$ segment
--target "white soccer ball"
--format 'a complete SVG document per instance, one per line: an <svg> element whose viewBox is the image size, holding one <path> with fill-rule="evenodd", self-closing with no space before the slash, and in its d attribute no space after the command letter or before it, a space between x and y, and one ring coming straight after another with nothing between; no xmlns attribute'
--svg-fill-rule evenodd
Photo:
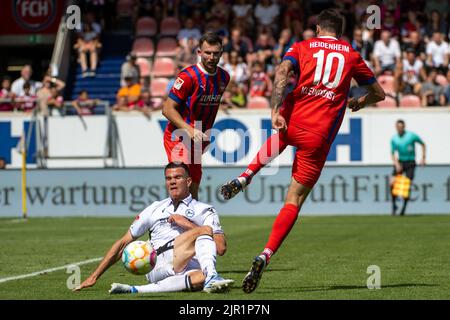
<svg viewBox="0 0 450 320"><path fill-rule="evenodd" d="M154 267L156 263L157 256L156 252L149 242L143 241L135 241L128 244L125 248L122 254L122 261L124 266L126 270L133 274L138 275L143 275L149 273Z"/></svg>

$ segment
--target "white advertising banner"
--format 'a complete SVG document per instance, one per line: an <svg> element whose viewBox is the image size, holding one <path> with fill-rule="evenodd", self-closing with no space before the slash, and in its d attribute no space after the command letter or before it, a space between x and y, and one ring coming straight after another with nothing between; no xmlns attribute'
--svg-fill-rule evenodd
<svg viewBox="0 0 450 320"><path fill-rule="evenodd" d="M406 129L414 132L420 136L427 145L427 163L432 164L450 164L450 108L433 108L431 109L411 109L387 110L369 109L354 113L348 111L338 134L331 148L327 161L327 165L382 165L391 164L390 139L395 133L395 122L402 118L406 123ZM239 110L227 113L219 113L211 133L212 143L202 158L204 166L246 166L253 158L263 143L271 133L270 110ZM47 162L48 168L67 167L105 167L105 161L96 158L101 157L105 152L108 129L108 120L106 116L86 116L82 119L74 116L48 118L48 144L50 157ZM116 145L118 157L117 162L120 167L161 167L168 161L163 145L163 133L168 121L160 114L155 112L149 120L139 113L116 113L114 117L117 129ZM20 168L21 160L17 147L22 131L30 129L30 115L8 114L0 114L0 157L5 159L8 168ZM288 166L292 164L294 149L289 147L276 160L273 165ZM27 159L27 163L32 167L36 162L36 150L35 136L33 130ZM421 157L421 148L416 146L417 157Z"/></svg>
<svg viewBox="0 0 450 320"><path fill-rule="evenodd" d="M166 198L167 194L164 184L164 173L162 168L124 169L63 169L29 170L26 192L29 217L50 216L134 216L153 202ZM375 214L388 215L392 212L389 181L392 170L392 166L327 166L310 194L301 211L301 215L371 215ZM258 174L246 190L227 202L220 195L220 185L242 172L243 167L209 167L204 169L199 197L201 201L215 205L220 215L276 215L282 207L291 177L290 167L283 166L271 175ZM430 166L416 168L416 175L411 191L407 214L450 214L450 166ZM0 217L22 216L21 199L20 170L1 170L0 175Z"/></svg>

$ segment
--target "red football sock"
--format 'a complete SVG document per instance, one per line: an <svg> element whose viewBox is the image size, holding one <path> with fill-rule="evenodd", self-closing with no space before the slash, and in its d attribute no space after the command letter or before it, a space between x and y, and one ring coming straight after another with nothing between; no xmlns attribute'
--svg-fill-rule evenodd
<svg viewBox="0 0 450 320"><path fill-rule="evenodd" d="M247 178L249 182L253 176L257 174L263 167L269 163L281 153L282 153L287 146L287 143L281 139L281 138L278 132L277 134L271 135L262 146L255 157L251 162L247 168L240 176Z"/></svg>
<svg viewBox="0 0 450 320"><path fill-rule="evenodd" d="M264 252L268 258L278 250L286 236L287 236L297 220L299 207L292 204L286 204L280 211L274 222L270 236L268 241L265 247Z"/></svg>

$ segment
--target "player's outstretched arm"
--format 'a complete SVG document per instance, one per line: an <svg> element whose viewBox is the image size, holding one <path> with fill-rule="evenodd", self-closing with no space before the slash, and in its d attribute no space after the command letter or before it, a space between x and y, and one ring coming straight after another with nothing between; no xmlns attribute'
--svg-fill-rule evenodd
<svg viewBox="0 0 450 320"><path fill-rule="evenodd" d="M79 286L74 289L74 291L78 291L84 288L92 287L100 277L105 271L119 260L124 249L128 244L134 240L132 236L130 231L128 230L126 234L120 239L115 242L106 254L94 272Z"/></svg>
<svg viewBox="0 0 450 320"><path fill-rule="evenodd" d="M369 93L357 99L353 98L349 99L347 105L353 112L355 112L365 107L365 106L374 104L385 99L385 92L377 81L365 87Z"/></svg>
<svg viewBox="0 0 450 320"><path fill-rule="evenodd" d="M283 99L285 95L286 89L288 82L290 73L294 67L291 61L287 60L283 60L278 67L276 71L272 94L271 98L272 118L272 125L274 129L280 130L284 130L288 127L285 120L279 113L279 109L281 108Z"/></svg>

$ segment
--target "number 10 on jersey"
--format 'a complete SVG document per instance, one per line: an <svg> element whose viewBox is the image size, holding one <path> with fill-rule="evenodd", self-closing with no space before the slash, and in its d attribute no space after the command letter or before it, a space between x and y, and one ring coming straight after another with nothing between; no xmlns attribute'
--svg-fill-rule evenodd
<svg viewBox="0 0 450 320"><path fill-rule="evenodd" d="M345 59L343 54L336 52L332 52L327 55L324 69L325 54L324 50L319 50L321 51L316 52L313 56L317 61L313 83L314 85L318 85L321 81L324 86L330 89L336 88L340 83L345 63ZM333 81L330 80L330 75L331 71L335 58L338 60L338 64L336 73L335 77Z"/></svg>

